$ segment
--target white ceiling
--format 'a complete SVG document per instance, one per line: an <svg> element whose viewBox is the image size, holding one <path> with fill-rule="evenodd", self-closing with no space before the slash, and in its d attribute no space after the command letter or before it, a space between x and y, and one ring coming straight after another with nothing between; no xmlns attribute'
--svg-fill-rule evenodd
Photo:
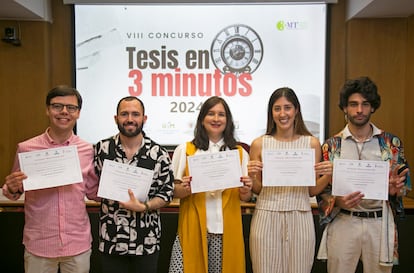
<svg viewBox="0 0 414 273"><path fill-rule="evenodd" d="M51 21L51 9L50 0L0 0L0 20L18 20L23 21L27 20L34 21Z"/></svg>
<svg viewBox="0 0 414 273"><path fill-rule="evenodd" d="M414 0L347 0L347 19L358 18L370 18L403 17L408 17L414 14Z"/></svg>
<svg viewBox="0 0 414 273"><path fill-rule="evenodd" d="M414 14L414 0L347 0L347 19L358 18L372 18L395 17L407 17ZM40 21L51 21L51 10L50 1L58 1L56 0L1 0L0 7L0 20L23 20ZM228 3L230 0L215 0L211 1L189 0L162 0L158 1L132 0L59 0L66 4L81 3L167 3L171 2L190 3L194 2L205 3ZM264 0L260 1L248 0L233 0L232 3L263 2L322 2L315 0ZM337 3L338 0L325 0L326 3Z"/></svg>

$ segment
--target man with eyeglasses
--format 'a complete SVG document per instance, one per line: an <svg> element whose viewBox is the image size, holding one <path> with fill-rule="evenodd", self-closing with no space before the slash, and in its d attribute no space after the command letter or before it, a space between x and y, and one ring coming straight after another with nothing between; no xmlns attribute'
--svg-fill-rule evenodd
<svg viewBox="0 0 414 273"><path fill-rule="evenodd" d="M402 195L411 188L408 164L404 155L404 149L401 141L397 136L376 127L370 120L373 113L380 107L381 99L378 93L376 84L367 77L361 77L346 81L340 92L339 106L344 113L347 124L341 132L325 141L322 147L322 154L323 160L332 162L336 159L375 161L387 161L390 167L388 189L388 200L366 199L363 191L355 191L342 196L333 196L331 184L326 188L322 194L318 196L318 202L321 218L321 224L326 225L320 245L318 259L327 259L327 269L328 273L355 272L359 261L362 262L364 272L391 273L393 265L398 262L398 238L393 216L397 213L405 213L402 204ZM350 184L352 179L347 177ZM332 167L329 174L332 175Z"/></svg>
<svg viewBox="0 0 414 273"><path fill-rule="evenodd" d="M94 191L93 187L98 182L94 171L93 158L93 146L81 139L73 133L73 129L79 116L82 105L82 98L76 89L66 86L57 86L49 91L46 98L46 113L49 119L49 126L44 133L18 144L15 160L11 174L6 177L3 187L3 195L12 200L18 200L24 192L25 225L23 235L23 243L25 247L24 260L25 273L57 272L66 273L72 272L88 273L90 268L91 243L92 239L89 218L86 210L85 197L87 191ZM24 191L23 182L27 177L20 169L18 158L18 153L76 145L83 179L80 183L34 190Z"/></svg>

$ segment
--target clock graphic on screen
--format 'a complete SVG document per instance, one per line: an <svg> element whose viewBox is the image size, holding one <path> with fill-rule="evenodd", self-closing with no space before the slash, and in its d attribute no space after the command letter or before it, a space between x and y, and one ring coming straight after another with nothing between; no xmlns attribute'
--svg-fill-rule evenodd
<svg viewBox="0 0 414 273"><path fill-rule="evenodd" d="M258 34L249 26L241 24L235 24L226 27L217 34L212 43L211 48L211 55L214 65L223 73L234 73L238 75L242 73L253 73L261 63L263 55L263 44Z"/></svg>

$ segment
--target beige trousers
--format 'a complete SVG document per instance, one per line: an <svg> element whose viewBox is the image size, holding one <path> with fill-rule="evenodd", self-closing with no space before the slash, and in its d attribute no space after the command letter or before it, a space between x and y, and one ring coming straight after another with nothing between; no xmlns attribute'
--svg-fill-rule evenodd
<svg viewBox="0 0 414 273"><path fill-rule="evenodd" d="M382 218L362 218L340 213L335 218L328 228L327 239L327 251L328 255L327 266L329 273L350 273L355 272L359 260L362 261L364 273L392 273L392 266L381 266L379 263L381 234Z"/></svg>
<svg viewBox="0 0 414 273"><path fill-rule="evenodd" d="M24 261L25 273L57 273L59 267L61 273L89 273L90 267L90 263L91 249L85 252L75 256L62 257L52 258L48 258L36 256L25 250L24 257Z"/></svg>

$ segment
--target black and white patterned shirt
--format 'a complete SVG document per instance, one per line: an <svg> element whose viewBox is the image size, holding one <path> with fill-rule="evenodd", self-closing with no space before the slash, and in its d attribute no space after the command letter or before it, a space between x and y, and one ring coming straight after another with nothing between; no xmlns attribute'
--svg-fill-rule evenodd
<svg viewBox="0 0 414 273"><path fill-rule="evenodd" d="M148 255L160 250L161 224L159 211L143 212L137 212L125 209L119 207L119 202L102 198L101 204L100 219L100 229L99 250L104 253L110 254L127 255ZM128 160L124 151L122 148L119 134L107 139L102 140L95 145L95 171L100 178L104 160L106 159L148 169L154 171L154 176L148 196L148 200L158 197L167 202L172 201L173 195L173 173L170 158L167 151L149 138L144 135L142 146L132 159Z"/></svg>

